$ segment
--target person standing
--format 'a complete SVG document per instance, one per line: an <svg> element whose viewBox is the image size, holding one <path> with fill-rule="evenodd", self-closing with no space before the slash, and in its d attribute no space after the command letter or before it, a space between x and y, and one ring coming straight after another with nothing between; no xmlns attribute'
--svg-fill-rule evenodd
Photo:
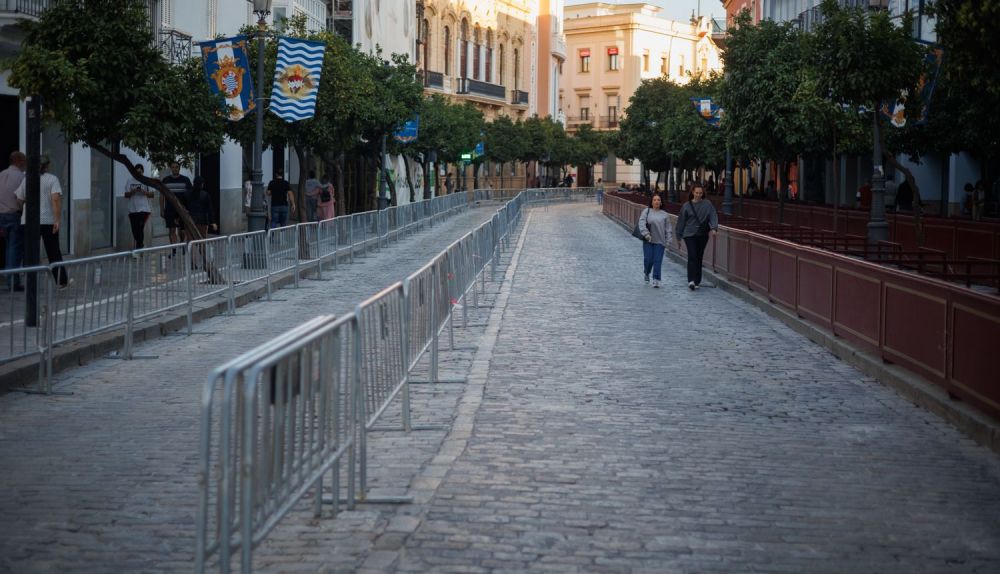
<svg viewBox="0 0 1000 574"><path fill-rule="evenodd" d="M126 183L124 195L128 200L128 215L134 242L134 249L142 249L144 245L144 236L145 226L151 214L151 206L149 199L155 196L154 192L146 185L134 178L130 178ZM143 164L138 164L134 167L141 175L144 171Z"/></svg>
<svg viewBox="0 0 1000 574"><path fill-rule="evenodd" d="M58 178L49 172L50 159L43 155L40 159L39 210L40 236L49 264L59 263L63 260L60 249L58 234L61 220L62 192ZM61 266L53 269L52 273L60 289L70 285L65 269ZM26 200L25 195L25 183L23 180L16 192L19 207L23 206ZM22 225L26 225L26 211L21 218Z"/></svg>
<svg viewBox="0 0 1000 574"><path fill-rule="evenodd" d="M694 290L699 288L702 278L702 263L704 252L710 237L717 235L718 217L715 209L711 202L705 200L705 190L701 184L695 183L691 189L691 197L682 207L679 213L676 229L676 238L678 249L683 239L687 249L687 269L688 289Z"/></svg>
<svg viewBox="0 0 1000 574"><path fill-rule="evenodd" d="M311 169L308 173L308 177L305 182L305 194L306 222L318 221L316 217L321 185L320 181L316 179L316 171Z"/></svg>
<svg viewBox="0 0 1000 574"><path fill-rule="evenodd" d="M205 187L205 182L204 178L200 176L196 176L193 183L192 191L188 194L187 201L185 206L194 223L200 234L202 239L207 238L210 229L215 230L218 226L214 223L215 216L212 198L210 194Z"/></svg>
<svg viewBox="0 0 1000 574"><path fill-rule="evenodd" d="M23 254L23 240L21 226L21 214L16 192L23 182L25 177L26 155L19 151L14 151L9 155L10 165L0 173L0 228L4 233L6 242L5 257L5 270L12 270L22 266ZM19 275L11 274L7 278L7 288L17 291L23 291L23 287L20 283Z"/></svg>
<svg viewBox="0 0 1000 574"><path fill-rule="evenodd" d="M318 217L320 221L331 219L335 217L335 202L336 204L334 185L329 181L329 176L325 175L321 178L319 197L319 201L317 205L318 213Z"/></svg>
<svg viewBox="0 0 1000 574"><path fill-rule="evenodd" d="M661 286L661 277L662 261L666 246L672 234L671 224L666 211L662 209L662 199L659 194L654 194L647 209L643 210L638 223L640 229L645 231L643 246L644 268L644 277L647 285L650 281L650 275L652 271L652 285L655 289Z"/></svg>
<svg viewBox="0 0 1000 574"><path fill-rule="evenodd" d="M295 199L290 185L283 177L283 170L277 169L274 178L269 182L267 188L266 193L270 200L271 206L270 210L271 214L271 220L270 227L275 228L286 226L290 214L294 215L296 210Z"/></svg>
<svg viewBox="0 0 1000 574"><path fill-rule="evenodd" d="M167 201L165 196L161 192L160 201L161 215L165 221L165 225L168 229L170 244L182 242L186 239L179 213L171 202ZM174 161L169 164L171 174L163 177L162 182L177 199L182 206L186 203L186 195L192 188L192 182L187 176L180 174L180 162Z"/></svg>

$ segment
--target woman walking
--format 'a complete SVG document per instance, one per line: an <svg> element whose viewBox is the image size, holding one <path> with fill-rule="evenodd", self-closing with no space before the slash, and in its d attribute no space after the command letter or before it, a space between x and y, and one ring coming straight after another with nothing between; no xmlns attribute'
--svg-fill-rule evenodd
<svg viewBox="0 0 1000 574"><path fill-rule="evenodd" d="M651 198L649 207L642 212L638 225L645 232L643 244L644 266L644 276L646 284L650 282L650 274L652 270L652 284L653 288L659 288L661 283L661 272L663 255L667 244L672 233L670 221L666 211L661 209L662 201L660 195L656 194Z"/></svg>
<svg viewBox="0 0 1000 574"><path fill-rule="evenodd" d="M715 208L710 201L705 201L705 189L699 182L692 185L690 199L682 206L678 218L676 230L676 237L678 249L683 239L687 249L687 269L688 289L694 290L699 288L702 278L702 259L709 237L717 234L718 218Z"/></svg>
<svg viewBox="0 0 1000 574"><path fill-rule="evenodd" d="M318 197L317 212L319 221L335 218L335 201L336 203L334 188L327 175L323 175L321 179Z"/></svg>

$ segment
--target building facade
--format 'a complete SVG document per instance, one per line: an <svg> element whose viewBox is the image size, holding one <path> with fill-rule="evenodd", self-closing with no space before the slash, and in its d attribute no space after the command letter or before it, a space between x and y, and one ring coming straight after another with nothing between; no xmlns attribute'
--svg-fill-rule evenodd
<svg viewBox="0 0 1000 574"><path fill-rule="evenodd" d="M712 20L704 17L688 22L678 22L660 17L661 8L645 3L619 4L591 2L565 7L565 27L568 61L564 67L564 85L560 93L560 108L565 115L568 129L573 131L586 124L602 130L616 130L634 92L644 80L663 77L680 84L688 83L692 77L703 77L722 70L720 52L712 37ZM613 182L638 183L643 169L641 163L630 165L610 156L603 165L595 166L594 179L601 178L607 185Z"/></svg>

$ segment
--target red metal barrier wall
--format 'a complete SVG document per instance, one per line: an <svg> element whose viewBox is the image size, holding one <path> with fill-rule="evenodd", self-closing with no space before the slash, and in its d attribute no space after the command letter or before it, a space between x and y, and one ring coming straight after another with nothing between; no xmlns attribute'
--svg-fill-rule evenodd
<svg viewBox="0 0 1000 574"><path fill-rule="evenodd" d="M1000 299L944 282L884 267L875 264L741 230L722 228L706 251L705 263L730 281L766 295L774 303L791 310L799 316L874 353L887 362L894 363L924 377L995 418L1000 419L1000 361L995 344L1000 340ZM604 213L631 228L643 206L612 196L605 196ZM957 241L957 226L934 231L939 241ZM994 234L993 250L1000 245Z"/></svg>

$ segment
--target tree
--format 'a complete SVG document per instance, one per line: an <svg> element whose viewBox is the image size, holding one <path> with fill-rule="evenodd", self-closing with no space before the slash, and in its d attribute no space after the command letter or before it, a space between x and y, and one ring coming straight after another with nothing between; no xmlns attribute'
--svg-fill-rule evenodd
<svg viewBox="0 0 1000 574"><path fill-rule="evenodd" d="M517 159L519 150L524 146L521 138L522 134L515 123L507 116L500 116L484 126L484 142L486 155L488 159L501 165L500 188L504 187L504 167L507 163Z"/></svg>
<svg viewBox="0 0 1000 574"><path fill-rule="evenodd" d="M573 155L570 159L570 163L577 166L582 166L590 169L596 163L607 157L609 148L607 139L602 132L593 129L590 124L583 124L577 130L572 139L574 145L573 150Z"/></svg>
<svg viewBox="0 0 1000 574"><path fill-rule="evenodd" d="M812 64L816 70L816 91L838 104L843 104L850 110L865 109L875 111L885 102L894 102L904 91L913 95L918 94L917 81L924 69L924 49L912 40L912 19L909 13L904 14L901 27L894 25L886 12L841 8L835 0L824 0L821 9L823 20L815 29L811 50ZM918 241L922 244L922 228L920 222L920 196L916 181L911 171L896 160L895 154L881 144L882 156L904 174L913 191ZM873 141L883 144L883 140L878 113L872 113ZM873 216L881 203L881 198L873 198Z"/></svg>
<svg viewBox="0 0 1000 574"><path fill-rule="evenodd" d="M797 97L807 65L802 33L792 23L777 23L768 19L752 26L748 11L742 11L728 31L728 38L722 55L726 71L720 94L720 102L725 111L723 126L732 151L737 156L760 160L774 160L781 165L784 183L788 180L791 165L800 154L819 151L828 140L825 125L810 114L811 110ZM784 194L780 194L779 221L782 217Z"/></svg>
<svg viewBox="0 0 1000 574"><path fill-rule="evenodd" d="M123 165L135 179L158 189L179 213L189 237L199 239L200 235L183 205L160 181L139 173L134 164L117 146L123 145L160 166L185 157L189 162L196 154L218 151L223 141L225 119L221 112L222 100L209 92L199 61L193 59L178 66L170 65L151 42L152 33L146 14L146 4L137 0L66 0L51 3L36 22L24 21L26 36L20 53L9 65L11 72L9 84L20 91L21 96L40 95L44 103L44 118L59 125L67 142L79 142Z"/></svg>

